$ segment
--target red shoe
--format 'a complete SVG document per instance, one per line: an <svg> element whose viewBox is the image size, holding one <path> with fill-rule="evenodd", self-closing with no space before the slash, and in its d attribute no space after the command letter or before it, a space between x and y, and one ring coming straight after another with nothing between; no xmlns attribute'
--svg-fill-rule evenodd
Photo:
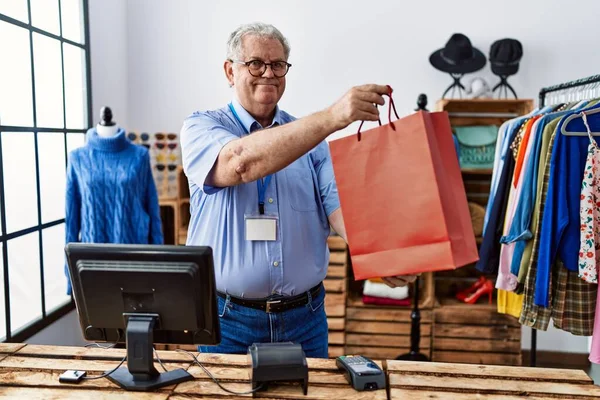
<svg viewBox="0 0 600 400"><path fill-rule="evenodd" d="M459 300L464 301L470 294L474 292L478 289L484 284L487 279L483 276L480 276L478 280L471 286L463 290L456 293L456 298Z"/></svg>
<svg viewBox="0 0 600 400"><path fill-rule="evenodd" d="M463 300L466 303L471 304L475 304L480 297L485 294L488 294L488 298L490 306L492 303L492 297L494 289L494 285L492 281L486 279L482 286L474 293L469 296Z"/></svg>

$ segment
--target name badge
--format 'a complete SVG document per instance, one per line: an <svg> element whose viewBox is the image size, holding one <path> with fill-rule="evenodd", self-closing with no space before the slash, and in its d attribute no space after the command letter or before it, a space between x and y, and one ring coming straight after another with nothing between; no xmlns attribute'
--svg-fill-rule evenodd
<svg viewBox="0 0 600 400"><path fill-rule="evenodd" d="M273 241L277 240L277 217L269 215L245 215L245 239L251 241Z"/></svg>

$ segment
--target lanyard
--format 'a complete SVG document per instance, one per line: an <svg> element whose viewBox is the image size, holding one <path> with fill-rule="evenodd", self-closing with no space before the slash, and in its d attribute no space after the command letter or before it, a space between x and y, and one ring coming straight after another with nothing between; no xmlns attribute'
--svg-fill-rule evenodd
<svg viewBox="0 0 600 400"><path fill-rule="evenodd" d="M264 207L266 190L271 180L272 175L268 175L264 178L264 182L262 179L257 180L258 198L258 202L259 214L264 215L265 211ZM229 108L236 119L242 127L245 133L249 135L249 133L245 126L242 122L234 108L232 104L233 103L229 103Z"/></svg>

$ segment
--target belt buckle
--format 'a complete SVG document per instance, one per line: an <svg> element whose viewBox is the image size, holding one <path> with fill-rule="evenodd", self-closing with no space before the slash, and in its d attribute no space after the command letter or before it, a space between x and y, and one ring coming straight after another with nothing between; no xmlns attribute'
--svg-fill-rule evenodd
<svg viewBox="0 0 600 400"><path fill-rule="evenodd" d="M271 313L271 305L281 303L281 300L268 300L266 303L266 313Z"/></svg>

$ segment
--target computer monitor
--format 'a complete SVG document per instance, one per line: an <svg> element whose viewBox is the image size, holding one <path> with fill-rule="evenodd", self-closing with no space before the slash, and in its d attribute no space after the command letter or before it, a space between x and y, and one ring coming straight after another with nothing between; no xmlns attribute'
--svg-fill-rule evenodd
<svg viewBox="0 0 600 400"><path fill-rule="evenodd" d="M149 390L193 379L184 369L160 373L155 369L153 361L153 343L215 345L220 343L221 337L218 315L212 252L210 247L188 246L92 244L70 243L65 246L74 297L83 334L86 340L99 342L110 341L127 343L127 367L120 368L107 376L110 380L128 390Z"/></svg>

